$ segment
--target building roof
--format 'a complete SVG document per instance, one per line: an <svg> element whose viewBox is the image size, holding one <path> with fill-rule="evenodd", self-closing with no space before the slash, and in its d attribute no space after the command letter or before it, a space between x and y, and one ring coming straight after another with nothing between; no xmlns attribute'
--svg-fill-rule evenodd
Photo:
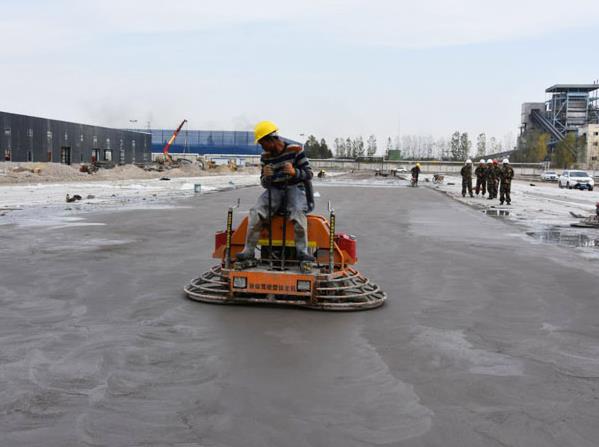
<svg viewBox="0 0 599 447"><path fill-rule="evenodd" d="M599 84L556 84L546 89L546 93L563 92L567 92L571 91L576 92L590 92L599 89Z"/></svg>

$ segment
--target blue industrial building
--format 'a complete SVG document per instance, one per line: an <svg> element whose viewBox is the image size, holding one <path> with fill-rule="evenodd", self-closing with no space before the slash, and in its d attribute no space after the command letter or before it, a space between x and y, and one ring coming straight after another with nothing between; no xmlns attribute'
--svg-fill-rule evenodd
<svg viewBox="0 0 599 447"><path fill-rule="evenodd" d="M182 129L179 134L169 149L169 153L189 153L201 155L208 154L228 154L259 155L262 151L260 146L254 143L254 134L250 131L218 131L192 130ZM152 153L161 153L163 148L174 132L174 129L151 129L152 141Z"/></svg>

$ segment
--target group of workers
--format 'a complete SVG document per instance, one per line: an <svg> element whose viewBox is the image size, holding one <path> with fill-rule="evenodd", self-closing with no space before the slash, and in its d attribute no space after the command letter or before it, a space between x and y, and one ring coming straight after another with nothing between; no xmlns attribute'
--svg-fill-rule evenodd
<svg viewBox="0 0 599 447"><path fill-rule="evenodd" d="M510 164L508 158L502 160L502 167L499 166L497 160L489 159L488 160L480 159L478 167L473 171L476 178L476 185L474 190L477 196L482 193L483 198L488 192L488 200L492 200L497 198L499 191L499 200L501 205L505 204L511 205L511 183L514 176L514 171ZM472 162L469 158L461 170L462 182L462 196L465 197L467 192L472 197L474 197L472 183Z"/></svg>

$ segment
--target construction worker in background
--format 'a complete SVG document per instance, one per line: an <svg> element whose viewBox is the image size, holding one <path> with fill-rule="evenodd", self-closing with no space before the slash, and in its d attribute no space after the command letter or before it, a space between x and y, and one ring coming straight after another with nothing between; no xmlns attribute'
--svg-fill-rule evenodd
<svg viewBox="0 0 599 447"><path fill-rule="evenodd" d="M501 174L501 168L498 163L498 162L495 158L493 161L493 165L495 172L494 194L494 198L497 198L499 193L499 186Z"/></svg>
<svg viewBox="0 0 599 447"><path fill-rule="evenodd" d="M507 158L502 160L502 166L500 172L500 204L503 205L504 201L509 205L511 204L511 199L510 195L511 191L511 182L514 176L514 171L510 164Z"/></svg>
<svg viewBox="0 0 599 447"><path fill-rule="evenodd" d="M411 179L412 186L416 186L418 182L418 178L421 170L420 167L420 163L416 163L416 165L411 169L412 181Z"/></svg>
<svg viewBox="0 0 599 447"><path fill-rule="evenodd" d="M306 214L308 207L303 181L312 180L313 174L307 158L301 145L287 143L278 136L278 127L271 121L260 121L255 128L255 143L261 145L263 150L261 157L261 184L266 190L259 197L254 207L250 209L247 236L244 250L237 255L237 260L244 261L255 259L255 250L259 240L261 231L273 214L277 212L283 202L284 197L287 193L287 213L294 226L295 245L298 261L314 261L314 257L307 252L307 219ZM270 217L269 214L269 188L271 196Z"/></svg>
<svg viewBox="0 0 599 447"><path fill-rule="evenodd" d="M462 179L462 196L465 197L466 195L467 190L471 198L473 196L472 183L472 161L468 158L465 163L460 172Z"/></svg>
<svg viewBox="0 0 599 447"><path fill-rule="evenodd" d="M494 167L494 160L488 158L487 163L487 167L485 173L486 180L487 186L487 191L489 195L488 200L492 200L497 196L497 192L495 190L496 173Z"/></svg>
<svg viewBox="0 0 599 447"><path fill-rule="evenodd" d="M486 179L485 174L486 168L484 159L481 159L477 168L475 169L476 183L475 191L478 198L480 191L482 191L483 197L486 193Z"/></svg>

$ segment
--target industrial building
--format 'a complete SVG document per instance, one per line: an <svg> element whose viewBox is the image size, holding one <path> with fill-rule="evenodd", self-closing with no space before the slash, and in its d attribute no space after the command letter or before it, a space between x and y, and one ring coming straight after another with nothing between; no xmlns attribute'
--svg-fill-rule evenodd
<svg viewBox="0 0 599 447"><path fill-rule="evenodd" d="M62 121L10 113L0 111L0 118L1 132L0 139L0 155L2 161L31 162L53 162L67 164L95 161L110 161L120 164L149 161L151 153L151 135L147 133L116 129Z"/></svg>
<svg viewBox="0 0 599 447"><path fill-rule="evenodd" d="M259 145L254 144L254 133L250 131L223 131L193 130L183 129L179 133L170 148L169 152L175 154L196 154L200 155L211 154L226 154L259 155L262 151ZM152 137L152 152L156 154L162 152L164 146L174 133L175 129L150 129Z"/></svg>
<svg viewBox="0 0 599 447"><path fill-rule="evenodd" d="M521 124L521 133L536 129L549 134L550 138L549 146L550 150L570 132L575 132L578 136L589 135L589 128L599 125L599 84L556 84L546 89L546 93L551 96L544 102L527 102L522 105ZM591 152L587 151L586 158L592 157ZM579 160L579 162L588 164L588 160ZM593 129L590 134L593 137Z"/></svg>
<svg viewBox="0 0 599 447"><path fill-rule="evenodd" d="M584 137L585 147L583 164L585 168L592 169L594 171L599 168L599 124L589 124L578 129L578 134L580 137Z"/></svg>

